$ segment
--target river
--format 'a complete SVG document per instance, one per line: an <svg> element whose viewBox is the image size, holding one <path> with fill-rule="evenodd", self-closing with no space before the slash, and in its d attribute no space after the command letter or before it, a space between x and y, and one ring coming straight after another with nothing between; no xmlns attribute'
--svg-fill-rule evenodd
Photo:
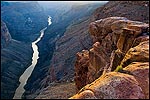
<svg viewBox="0 0 150 100"><path fill-rule="evenodd" d="M41 34L40 35L37 40L36 40L33 42L32 43L33 54L32 59L32 63L25 71L20 77L19 79L20 83L20 84L17 89L16 88L15 94L13 98L14 99L21 99L22 96L25 91L24 87L26 84L28 79L31 75L33 70L34 70L35 65L36 65L39 58L39 54L38 47L36 44L40 41L44 34L44 31L48 28L46 27L40 31ZM50 15L49 17L48 15L48 25L51 25L52 24L51 19Z"/></svg>

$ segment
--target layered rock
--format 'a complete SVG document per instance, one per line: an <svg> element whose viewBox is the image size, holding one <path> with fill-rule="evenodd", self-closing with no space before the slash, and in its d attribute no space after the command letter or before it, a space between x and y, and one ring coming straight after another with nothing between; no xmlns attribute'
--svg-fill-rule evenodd
<svg viewBox="0 0 150 100"><path fill-rule="evenodd" d="M139 62L149 62L149 47L148 43L149 45L149 40L145 41L144 41L140 43L140 44L133 48L129 49L129 50L126 54L124 58L121 63L122 67L123 67L127 66L133 62L136 62L134 61Z"/></svg>
<svg viewBox="0 0 150 100"><path fill-rule="evenodd" d="M47 19L48 17L38 3L39 2L10 2L2 1L1 4L1 19L6 23L11 35L13 39L24 42L29 43L32 41L36 40L36 38L40 35L39 33L40 30L47 26Z"/></svg>
<svg viewBox="0 0 150 100"><path fill-rule="evenodd" d="M141 4L139 3L140 2L136 3L129 2L129 6L128 7L128 2L124 1L120 2L113 1L113 2L108 3L102 7L100 7L103 4L99 4L98 3L99 7L92 16L89 17L91 18L87 18L91 13L88 13L87 12L91 9L90 7L85 7L84 5L80 6L75 6L69 11L66 5L66 7L59 10L61 12L57 12L54 10L51 12L48 8L49 14L53 13L54 11L55 17L53 18L52 16L53 25L50 26L45 33L46 33L43 38L39 44L40 58L37 65L35 70L32 75L29 82L30 85L26 86L26 90L30 91L30 93L35 91L40 88L46 87L50 83L56 80L59 80L56 82L68 81L72 81L74 76L74 70L76 70L72 67L74 66L76 57L75 57L77 52L82 51L82 49L87 49L91 48L92 44L91 38L89 34L88 33L88 27L89 23L96 20L101 18L105 18L111 16L124 16L124 14L126 18L140 21L148 22L148 17L149 11L148 6L145 6L145 4L149 4L142 1L141 0ZM117 44L117 41L119 37L120 36L114 33L106 37L108 38L112 38L114 41L114 43L105 39L109 48L113 44L112 49L113 48L117 48L115 44ZM120 60L119 63L121 62L120 56L125 56L119 51L114 51L117 52L113 54L109 53L108 54L108 56L115 55L116 60ZM90 77L93 73L95 70L91 64L90 70L92 71L87 74L89 79L88 80L94 81L94 77ZM101 71L92 76L97 77L102 74L103 70L101 67ZM81 16L85 14L86 13L87 14L85 19L80 19ZM111 26L111 22L109 22L108 28L108 32L112 33L111 32L109 28ZM112 51L107 48L107 52L104 50L100 51L106 53ZM93 55L97 56L98 55L91 53L96 51L95 50L91 50L90 54ZM71 23L69 22L73 22L73 25L71 25L66 30L66 27ZM111 64L114 66L118 65L118 61ZM103 57L106 58L104 53L102 53ZM83 82L84 85L88 83L89 82ZM76 11L79 10L78 14L76 15ZM109 62L109 59L105 61ZM104 63L102 66L106 64L106 63L102 62ZM135 14L137 17L135 19ZM55 44L55 39L57 40ZM52 48L55 46L57 48ZM78 79L83 79L82 77ZM99 69L99 66L96 67ZM114 70L115 68L116 67L112 68ZM106 34L104 34L104 38L105 36ZM33 87L32 89L29 87ZM65 13L62 12L65 11ZM135 13L132 12L137 12L134 14ZM76 17L74 17L75 14ZM34 83L34 85L31 84ZM83 8L82 10L80 9ZM129 11L130 13L128 14ZM81 87L83 86L82 84ZM107 33L107 29L106 32Z"/></svg>
<svg viewBox="0 0 150 100"><path fill-rule="evenodd" d="M91 22L101 18L105 18L111 16L124 16L129 19L141 21L148 22L149 16L148 18L149 12L149 4L142 1L140 1L144 3L132 3L132 1L129 1L129 5L128 7L128 2L124 1L120 2L113 1L113 2L108 3L103 7L99 7L91 17L95 17L93 19L89 18L85 18L84 22L81 18L80 20L78 15L84 14L82 13L86 11L80 10L81 12L77 14L78 18L74 20L76 23L73 22L73 25L69 25L72 27L68 27L66 32L65 27L67 27L66 22L68 25L68 22L73 21L69 19L71 18L66 16L70 15L74 14L75 11L72 8L71 13L66 11L63 18L63 12L59 12L61 13L60 17L57 16L58 19L61 19L51 26L48 29L45 33L46 33L40 43L39 42L40 58L38 64L36 67L35 71L33 71L32 78L28 79L30 80L28 86L26 86L27 93L33 93L39 89L46 87L51 82L56 80L63 81L69 81L73 79L74 73L74 68L73 68L75 61L75 54L83 49L87 49L91 48L92 44L92 42L87 30L88 30L88 24ZM114 70L119 63L120 63L123 58L124 54L118 50L108 54L108 55L112 57L111 65L114 66L109 70ZM108 45L117 44L117 41L119 37L119 33L118 35L114 33L106 37L108 38L112 38L114 41L114 43L108 42L110 43L107 43L108 47L111 47ZM90 71L92 71L87 74L89 79L87 79L93 81L96 79L92 77L91 78L92 75L95 70L91 64ZM101 67L101 71L100 71L94 75L93 74L94 77L98 77L102 74L103 70ZM85 82L78 87L81 87L90 82ZM139 43L138 41L145 40L141 35L142 38L137 41L137 44ZM117 46L113 45L112 48L117 48ZM88 9L83 9L87 11L91 8L86 8ZM52 47L56 46L56 50ZM111 52L108 48L107 52ZM56 39L56 45L53 45L54 44ZM97 41L101 44L102 41ZM106 39L105 43L109 40ZM111 33L111 30L107 31ZM57 13L53 10L55 14ZM51 21L55 22L53 19ZM53 55L53 50L55 51ZM117 59L112 59L115 57ZM78 79L83 79L82 77ZM99 66L96 67L99 69ZM135 15L137 16L135 19ZM109 26L108 24L108 28L109 30ZM105 57L103 53L102 55ZM109 67L109 63L107 66ZM32 89L29 87L33 87ZM92 51L95 52L95 50ZM77 68L80 69L80 67ZM129 14L127 13L130 12ZM137 13L132 13L135 12ZM60 30L62 31L57 31ZM105 33L104 36L106 35ZM119 58L121 57L122 59ZM110 60L105 60L108 61Z"/></svg>
<svg viewBox="0 0 150 100"><path fill-rule="evenodd" d="M32 50L31 45L28 45L16 40L12 39L10 34L6 25L2 20L1 22L1 55L1 99L12 99L14 95L16 89L19 85L19 79L20 77L28 66L31 64L32 52Z"/></svg>
<svg viewBox="0 0 150 100"><path fill-rule="evenodd" d="M89 49L92 45L92 40L89 34L88 33L88 26L91 21L91 17L90 19L89 17L96 8L104 4L102 3L96 3L98 4L93 3L91 4L85 4L81 5L75 4L72 5L71 9L70 9L62 15L62 12L61 14L63 18L58 21L60 21L63 23L56 23L62 26L58 27L60 30L64 30L64 32L56 32L54 33L59 35L58 36L59 39L56 41L55 48L51 61L49 67L50 70L52 66L53 67L54 67L56 73L57 79L55 80L62 81L70 81L73 79L74 73L74 68L73 68L75 60L75 56L77 52L82 50L83 49ZM48 75L51 73L49 70ZM61 34L57 34L59 33L63 33ZM61 27L64 26L66 27Z"/></svg>
<svg viewBox="0 0 150 100"><path fill-rule="evenodd" d="M124 68L123 67L124 73L116 72L110 72L103 75L97 79L93 82L87 85L80 90L77 94L70 98L71 99L83 99L90 98L107 99L125 99L123 98L130 99L142 99L149 98L149 62L147 61L143 62L141 58L141 61L137 60L134 61ZM139 50L147 49L148 51L148 48L147 47L138 45L137 48L140 46L142 48ZM121 82L122 79L118 79L118 77L116 77L121 75L124 80L124 81ZM127 88L133 85L131 84L135 85L136 84L137 86L132 87L132 91L131 88ZM149 41L145 41L147 46L149 45ZM143 53L143 55L147 56L148 55ZM136 54L135 51L131 51L134 53ZM133 82L133 79L135 83L131 83ZM138 89L136 88L135 90L135 87L138 87ZM143 42L140 44L144 44ZM130 57L132 55L131 53ZM137 58L139 57L134 57ZM128 82L130 83L125 83ZM89 92L86 91L88 90ZM136 48L135 46L134 48ZM132 50L132 48L130 49ZM128 55L127 53L126 55ZM127 77L128 75L128 79ZM112 81L112 85L111 83ZM130 91L128 91L129 89ZM113 75L115 76L112 76Z"/></svg>
<svg viewBox="0 0 150 100"><path fill-rule="evenodd" d="M88 33L88 26L91 21L89 18L93 10L94 10L102 4L95 3L91 4L77 5L71 4L73 5L70 10L70 8L71 3L65 4L67 5L65 6L69 8L67 11L62 7L55 8L54 10L58 11L53 19L53 16L52 19L52 25L49 26L45 32L45 33L41 40L38 44L39 48L39 59L37 64L31 76L28 81L28 84L24 87L27 91L25 94L27 99L29 95L35 93L35 91L40 91L37 89L41 89L46 87L53 82L64 82L73 81L74 73L74 68L75 56L77 52L82 50L83 49L89 49L92 45L92 40L89 34ZM31 96L29 98L33 98L36 96ZM60 10L55 10L58 9L59 8Z"/></svg>
<svg viewBox="0 0 150 100"><path fill-rule="evenodd" d="M93 15L95 15L92 17L96 20L105 18L110 17L116 16L121 17L125 17L131 20L135 21L139 21L147 23L149 23L149 1L109 1L108 3L103 6L98 8L99 9L96 9Z"/></svg>
<svg viewBox="0 0 150 100"><path fill-rule="evenodd" d="M110 17L108 18L99 20L91 23L89 27L90 34L91 34L95 43L93 44L93 48L89 50L88 56L86 52L86 57L85 57L83 52L78 54L83 55L79 57L86 60L87 58L87 61L83 61L79 59L77 59L76 64L75 69L79 69L76 71L75 78L76 86L79 91L85 84L91 83L90 85L94 87L96 87L94 82L98 81L96 79L100 77L100 78L107 73L111 73L111 71L118 71L123 73L132 75L135 81L136 79L136 84L140 84L140 88L142 88L142 90L139 89L138 92L141 91L141 96L139 97L138 95L134 96L133 95L129 96L129 97L124 94L125 95L115 97L113 94L109 94L105 97L105 96L102 98L149 98L148 97L149 90L147 89L149 84L147 80L149 80L148 73L149 75L149 65L146 65L144 69L142 66L144 65L140 64L139 66L141 66L141 72L137 65L133 67L136 69L131 71L131 70L127 68L128 70L121 68L127 66L134 62L144 63L149 61L149 26L148 24L136 21L132 21L127 19L123 17ZM138 69L138 73L142 74L145 70L145 78L144 76L145 81L143 84L138 81L142 78L136 74L135 74ZM88 68L89 69L82 73L84 75L81 75L80 70L82 70L84 64L86 64L86 68ZM75 98L79 98L81 97L86 98L85 93L81 94L81 96L79 92L79 95L76 95ZM86 80L84 81L80 81L78 77L82 77L86 78L81 80ZM110 91L115 90L109 87L111 87L112 86L108 87ZM103 80L99 81L100 85ZM118 73L114 74L118 76ZM97 98L101 98L102 97L95 97ZM126 89L125 93L128 91ZM90 92L87 92L87 96L88 94ZM77 63L80 62L80 64ZM97 94L100 95L100 93ZM96 89L94 92L95 93ZM103 93L106 94L108 93Z"/></svg>

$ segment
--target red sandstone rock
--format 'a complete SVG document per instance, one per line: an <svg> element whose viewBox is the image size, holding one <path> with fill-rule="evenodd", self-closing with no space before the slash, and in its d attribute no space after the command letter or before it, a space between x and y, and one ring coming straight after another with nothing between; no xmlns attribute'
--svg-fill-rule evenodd
<svg viewBox="0 0 150 100"><path fill-rule="evenodd" d="M145 41L143 42L142 42L137 46L133 48L130 49L125 56L121 63L122 66L124 67L128 65L133 62L149 62L149 41Z"/></svg>
<svg viewBox="0 0 150 100"><path fill-rule="evenodd" d="M149 35L148 37L149 31L149 25L143 22L149 23L148 19L149 11L147 11L149 3L148 1L118 1L114 2L112 1L101 7L96 10L94 16L97 21L93 22L89 25L89 30L90 34L94 41L93 48L90 49L89 54L89 61L87 78L86 83L92 83L87 85L79 91L76 95L71 98L76 99L84 99L87 97L84 95L89 95L93 98L104 99L108 98L111 99L140 99L149 98L149 84L147 80L149 80L148 72L149 67L148 63L149 59ZM123 73L109 72L114 70L114 69L121 64L124 68L123 69L124 75ZM104 71L105 68L107 70L105 75ZM90 91L88 93L84 92L88 90ZM118 17L111 17L113 16L120 16ZM139 9L143 7L145 9ZM132 20L138 20L136 21L130 21ZM136 64L132 62L137 62ZM143 78L143 83L141 82Z"/></svg>
<svg viewBox="0 0 150 100"><path fill-rule="evenodd" d="M69 99L85 99L87 95L88 99L90 95L92 97L90 98L95 98L95 97L99 99L144 99L144 95L142 90L138 83L134 77L130 75L117 72L112 72L108 73L102 76L90 84L86 85L81 91L78 91L80 92Z"/></svg>
<svg viewBox="0 0 150 100"><path fill-rule="evenodd" d="M124 58L125 55L128 55L128 53L126 52L130 51L129 49L135 46L144 41L145 41L149 40L149 36L146 34L150 31L147 30L149 26L147 26L149 25L141 22L129 20L123 17L110 17L108 18L102 19L94 22L90 24L89 29L89 31L92 33L90 34L96 38L94 38L96 41L98 41L93 44L93 48L90 49L87 62L80 60L81 65L80 63L76 64L75 68L78 67L78 72L76 69L76 73L77 75L80 71L79 70L80 66L84 65L85 62L85 64L88 69L85 73L87 74L81 74L80 72L80 77L84 77L86 79L81 79L85 81L83 82L76 77L76 82L79 82L76 85L81 88L85 85L92 82L99 77L104 73L106 73L104 71L105 69L107 73L108 72L115 70L118 65L120 65L122 60L124 61L126 57ZM139 62L141 58L145 57L147 57L140 61L147 61L150 58L144 55L138 58L136 58L134 55L132 58L126 59L125 63L133 59L138 59ZM144 51L147 55L148 54L147 50ZM143 47L146 49L145 47L148 46L147 44ZM111 53L115 50L114 54ZM124 67L128 65L123 65ZM137 54L140 56L140 53ZM140 52L142 53L142 51L138 51ZM84 59L84 55L83 58L81 59ZM78 58L77 61L75 62L78 62ZM143 34L146 33L145 35Z"/></svg>
<svg viewBox="0 0 150 100"><path fill-rule="evenodd" d="M82 92L78 94L77 94L74 96L68 99L96 99L96 98L93 92L89 90L86 90Z"/></svg>
<svg viewBox="0 0 150 100"><path fill-rule="evenodd" d="M106 37L108 33L112 32L111 25L112 27L112 23L118 20L128 20L126 18L122 17L111 17L103 19L90 23L89 27L89 31L91 35L92 35L94 40L99 41L100 41L105 38L105 35Z"/></svg>
<svg viewBox="0 0 150 100"><path fill-rule="evenodd" d="M149 97L149 62L132 62L131 64L124 68L125 71L129 71L135 78L138 82L140 87L141 87L144 94L145 94L145 98L148 99Z"/></svg>
<svg viewBox="0 0 150 100"><path fill-rule="evenodd" d="M149 36L147 35L143 36L140 36L136 38L134 43L133 46L134 47L138 45L139 45L139 43L146 41L147 41L149 40Z"/></svg>
<svg viewBox="0 0 150 100"><path fill-rule="evenodd" d="M88 70L89 58L89 52L87 50L83 50L80 54L78 51L77 55L77 59L75 65L75 79L74 80L76 84L77 90L79 90L88 83L86 83L87 81L87 74Z"/></svg>

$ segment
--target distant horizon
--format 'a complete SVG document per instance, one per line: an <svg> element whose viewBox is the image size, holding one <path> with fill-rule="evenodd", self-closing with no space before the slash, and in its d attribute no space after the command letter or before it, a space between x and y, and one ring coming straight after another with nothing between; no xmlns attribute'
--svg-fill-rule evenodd
<svg viewBox="0 0 150 100"><path fill-rule="evenodd" d="M83 2L88 3L101 2L109 2L107 1L3 1L6 2L66 2L79 3ZM2 1L1 0L1 2L2 2Z"/></svg>

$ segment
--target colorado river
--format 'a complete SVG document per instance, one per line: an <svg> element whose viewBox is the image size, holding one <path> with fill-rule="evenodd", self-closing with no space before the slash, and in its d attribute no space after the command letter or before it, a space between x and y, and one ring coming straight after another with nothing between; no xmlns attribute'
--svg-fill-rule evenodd
<svg viewBox="0 0 150 100"><path fill-rule="evenodd" d="M32 73L32 72L34 68L37 63L37 61L39 57L38 46L35 44L38 43L40 41L44 34L44 32L47 28L47 27L43 29L39 32L41 33L39 38L33 42L32 43L33 54L32 59L32 63L25 71L20 77L19 79L20 83L19 87L16 89L15 94L13 98L14 99L21 99L22 95L25 91L24 86L25 86L28 79ZM51 25L52 24L50 15L48 18L48 25Z"/></svg>

